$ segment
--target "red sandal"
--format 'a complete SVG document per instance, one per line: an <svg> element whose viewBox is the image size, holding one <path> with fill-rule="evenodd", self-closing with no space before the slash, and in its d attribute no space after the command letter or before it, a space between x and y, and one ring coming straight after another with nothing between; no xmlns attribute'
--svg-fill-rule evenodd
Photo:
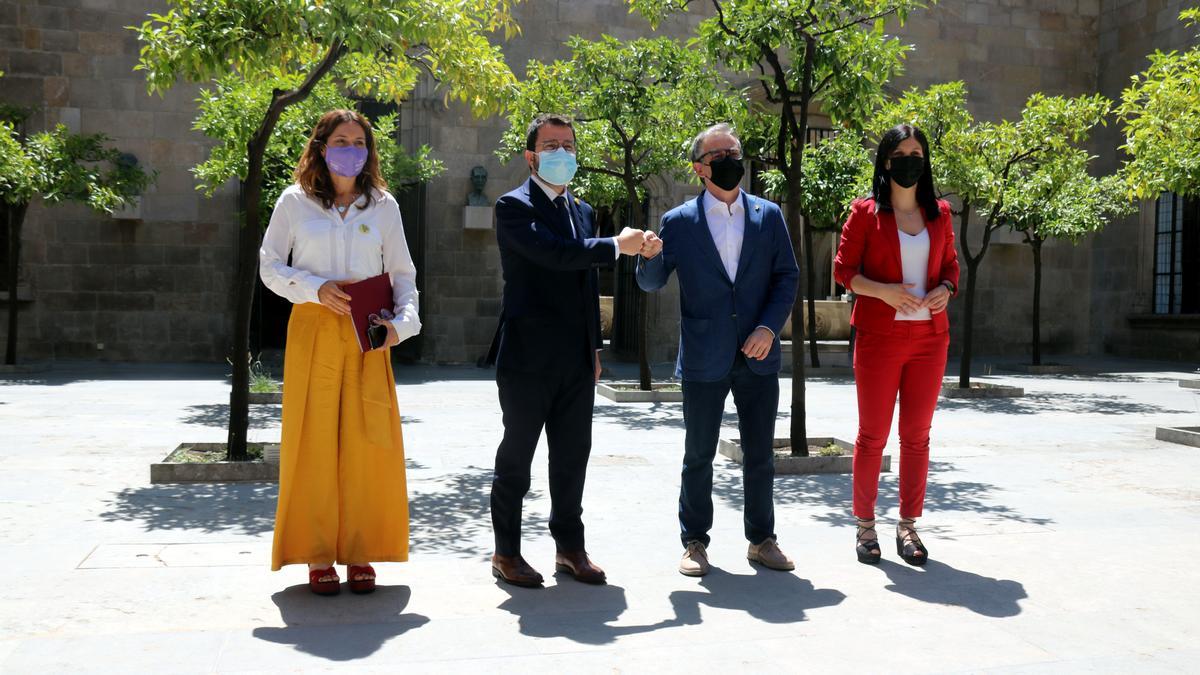
<svg viewBox="0 0 1200 675"><path fill-rule="evenodd" d="M332 566L328 568L309 571L309 587L312 592L319 595L337 595L340 591L340 580L337 575L335 570ZM328 577L333 576L333 580L321 581L322 577Z"/></svg>
<svg viewBox="0 0 1200 675"><path fill-rule="evenodd" d="M351 591L358 594L362 594L369 593L375 590L376 583L375 578L376 574L371 564L365 565L349 565L347 570L348 584ZM365 579L356 579L360 576L370 576Z"/></svg>

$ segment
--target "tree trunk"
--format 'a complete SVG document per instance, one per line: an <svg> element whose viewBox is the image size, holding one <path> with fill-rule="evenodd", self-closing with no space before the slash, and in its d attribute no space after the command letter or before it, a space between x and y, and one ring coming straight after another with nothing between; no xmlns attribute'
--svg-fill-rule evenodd
<svg viewBox="0 0 1200 675"><path fill-rule="evenodd" d="M804 305L802 301L794 303L792 310L792 402L790 432L791 452L792 456L808 456L806 420L806 392L804 350L804 341L802 333ZM788 195L785 207L785 219L792 241L793 248L800 248L803 244L799 210L799 180L789 180L787 191Z"/></svg>
<svg viewBox="0 0 1200 675"><path fill-rule="evenodd" d="M1041 365L1040 334L1040 297L1042 274L1042 265L1041 252L1042 242L1034 238L1031 243L1034 261L1034 279L1032 325L1032 365Z"/></svg>
<svg viewBox="0 0 1200 675"><path fill-rule="evenodd" d="M7 220L7 227L9 240L8 249L8 270L7 279L8 301L8 320L5 363L9 365L16 365L18 327L18 310L17 289L19 278L19 272L21 232L28 203L14 205L3 205L3 213Z"/></svg>
<svg viewBox="0 0 1200 675"><path fill-rule="evenodd" d="M808 334L809 349L811 366L815 368L820 367L818 351L818 342L816 326L815 295L815 278L814 267L813 238L811 228L807 218L803 218L802 223L805 266L805 284L808 313L806 330ZM793 338L793 344L798 342Z"/></svg>
<svg viewBox="0 0 1200 675"><path fill-rule="evenodd" d="M962 353L960 361L959 388L970 388L970 367L972 356L972 344L973 316L978 259L967 259L967 279L964 308Z"/></svg>
<svg viewBox="0 0 1200 675"><path fill-rule="evenodd" d="M272 132L284 110L289 106L304 100L320 80L329 72L344 53L343 43L336 39L329 47L321 62L297 89L286 91L275 90L270 104L259 127L247 144L248 167L246 177L241 183L240 198L243 217L238 235L237 254L238 263L234 280L235 306L232 329L233 343L229 359L233 370L227 443L228 461L245 461L249 459L247 447L250 365L249 337L262 225L260 210L263 176L263 160Z"/></svg>
<svg viewBox="0 0 1200 675"><path fill-rule="evenodd" d="M652 381L648 358L648 294L635 284L634 289L637 306L637 345L639 369L639 388L643 391L652 391ZM625 183L632 224L634 228L644 231L647 227L646 216L637 197L637 185L631 179L627 179ZM627 157L631 156L631 148L627 153Z"/></svg>

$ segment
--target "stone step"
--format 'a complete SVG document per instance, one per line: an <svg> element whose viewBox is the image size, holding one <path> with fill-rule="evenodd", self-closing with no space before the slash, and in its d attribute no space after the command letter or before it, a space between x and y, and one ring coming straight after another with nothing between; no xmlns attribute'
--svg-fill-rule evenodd
<svg viewBox="0 0 1200 675"><path fill-rule="evenodd" d="M820 371L811 373L811 365L808 359L808 342L804 343L806 375L821 376L831 374L838 374L839 370L844 369L848 375L852 362L852 358L848 340L817 340L818 354L821 366ZM792 361L793 343L789 340L781 341L783 365L783 373L788 374L792 373ZM830 368L835 370L826 372Z"/></svg>

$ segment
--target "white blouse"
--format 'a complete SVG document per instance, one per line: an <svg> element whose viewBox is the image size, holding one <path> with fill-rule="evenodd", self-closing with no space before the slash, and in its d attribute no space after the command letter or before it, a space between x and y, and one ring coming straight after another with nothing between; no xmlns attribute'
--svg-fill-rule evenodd
<svg viewBox="0 0 1200 675"><path fill-rule="evenodd" d="M260 254L260 275L265 285L274 292L296 304L319 303L318 290L328 280L363 280L388 271L392 281L396 319L392 322L401 341L418 334L421 328L418 311L418 292L416 288L416 270L407 245L398 205L393 196L385 191L375 191L370 205L364 209L365 198L360 198L343 219L334 208L326 208L317 200L306 195L299 185L294 184L284 191L277 202L265 233Z"/></svg>
<svg viewBox="0 0 1200 675"><path fill-rule="evenodd" d="M906 291L914 296L923 299L927 293L926 286L928 271L928 263L930 248L930 240L927 227L915 235L910 235L898 228L900 244L903 275L903 283L915 285ZM915 321L932 320L931 311L927 308L923 308L911 313L897 312L895 319L900 320Z"/></svg>

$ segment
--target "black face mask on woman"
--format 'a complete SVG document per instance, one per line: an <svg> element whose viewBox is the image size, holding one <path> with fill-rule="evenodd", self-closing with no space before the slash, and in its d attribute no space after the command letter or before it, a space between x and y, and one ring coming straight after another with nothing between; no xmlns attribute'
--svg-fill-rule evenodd
<svg viewBox="0 0 1200 675"><path fill-rule="evenodd" d="M726 156L720 160L711 162L710 167L712 174L709 180L722 190L729 191L738 186L744 174L744 168L742 162L730 156Z"/></svg>
<svg viewBox="0 0 1200 675"><path fill-rule="evenodd" d="M915 185L924 172L924 157L911 156L891 157L890 162L889 176L898 185L903 188L909 188Z"/></svg>

